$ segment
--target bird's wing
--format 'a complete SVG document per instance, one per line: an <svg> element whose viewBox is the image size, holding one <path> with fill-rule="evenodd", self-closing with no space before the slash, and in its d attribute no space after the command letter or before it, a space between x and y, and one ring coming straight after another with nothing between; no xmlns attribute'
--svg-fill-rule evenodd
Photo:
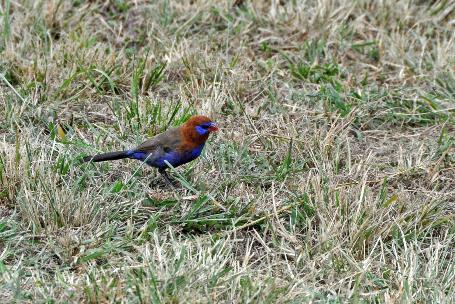
<svg viewBox="0 0 455 304"><path fill-rule="evenodd" d="M134 149L135 151L139 151L148 153L152 153L160 151L164 151L164 152L176 150L181 143L181 138L179 128L173 128L161 133L150 139L146 141Z"/></svg>

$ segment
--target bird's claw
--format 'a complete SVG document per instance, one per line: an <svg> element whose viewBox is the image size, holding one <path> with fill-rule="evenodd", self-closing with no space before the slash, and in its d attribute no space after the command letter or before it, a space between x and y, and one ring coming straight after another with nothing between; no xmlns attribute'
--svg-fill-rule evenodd
<svg viewBox="0 0 455 304"><path fill-rule="evenodd" d="M164 170L160 171L160 172L166 183L166 184L174 189L176 189L176 183L177 183L176 181L171 179L165 170Z"/></svg>

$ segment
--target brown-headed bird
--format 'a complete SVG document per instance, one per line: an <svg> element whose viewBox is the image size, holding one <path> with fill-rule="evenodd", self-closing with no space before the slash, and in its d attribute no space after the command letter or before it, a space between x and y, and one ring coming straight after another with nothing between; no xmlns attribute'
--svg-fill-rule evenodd
<svg viewBox="0 0 455 304"><path fill-rule="evenodd" d="M143 161L148 165L157 168L167 182L172 185L168 175L165 171L168 167L165 161L169 162L174 168L196 159L201 153L209 134L218 130L217 124L209 118L205 116L200 115L191 117L189 120L179 127L170 129L146 141L134 149L99 154L92 156L87 156L83 158L84 163L89 161L98 162L122 159L127 158Z"/></svg>

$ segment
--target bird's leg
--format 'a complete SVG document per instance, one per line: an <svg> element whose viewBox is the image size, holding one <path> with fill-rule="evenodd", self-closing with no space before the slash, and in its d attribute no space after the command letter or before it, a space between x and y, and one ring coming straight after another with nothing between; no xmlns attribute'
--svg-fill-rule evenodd
<svg viewBox="0 0 455 304"><path fill-rule="evenodd" d="M173 188L175 188L175 187L172 181L167 173L165 169L159 169L159 173L161 173L161 174L165 180L167 184Z"/></svg>

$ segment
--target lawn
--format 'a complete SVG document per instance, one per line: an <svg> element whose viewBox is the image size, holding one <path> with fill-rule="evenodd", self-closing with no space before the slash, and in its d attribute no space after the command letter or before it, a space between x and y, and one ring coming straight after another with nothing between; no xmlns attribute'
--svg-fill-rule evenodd
<svg viewBox="0 0 455 304"><path fill-rule="evenodd" d="M0 11L0 303L446 303L455 302L455 7L454 1L368 0L172 1L118 0L1 0ZM169 172L179 185L175 190L165 184L158 171L132 159L93 164L80 162L85 155L130 148L171 127L180 125L194 114L209 115L222 129L208 140L201 158Z"/></svg>

